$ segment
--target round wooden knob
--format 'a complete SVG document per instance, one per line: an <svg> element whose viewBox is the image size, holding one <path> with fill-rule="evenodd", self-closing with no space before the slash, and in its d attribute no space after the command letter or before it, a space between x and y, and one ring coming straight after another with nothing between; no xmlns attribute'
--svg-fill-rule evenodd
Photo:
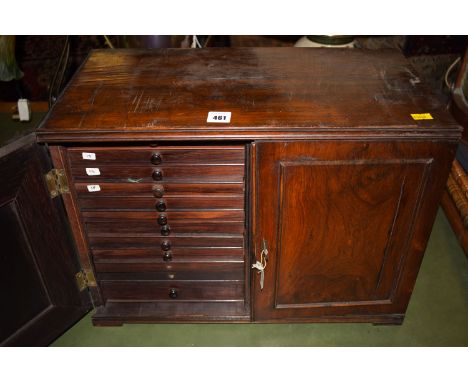
<svg viewBox="0 0 468 382"><path fill-rule="evenodd" d="M169 292L169 297L172 299L176 299L178 297L178 293L177 289L173 288L171 288Z"/></svg>
<svg viewBox="0 0 468 382"><path fill-rule="evenodd" d="M170 230L171 231L169 226L168 225L164 225L161 229L161 233L163 236L167 236L170 234Z"/></svg>
<svg viewBox="0 0 468 382"><path fill-rule="evenodd" d="M172 260L172 252L168 251L166 252L164 252L163 256L163 260L167 262Z"/></svg>
<svg viewBox="0 0 468 382"><path fill-rule="evenodd" d="M159 215L157 219L158 224L163 226L167 224L168 220L166 215Z"/></svg>
<svg viewBox="0 0 468 382"><path fill-rule="evenodd" d="M164 200L161 200L156 203L156 210L160 212L164 212L166 209L166 202L165 204Z"/></svg>
<svg viewBox="0 0 468 382"><path fill-rule="evenodd" d="M163 176L163 174L161 170L159 169L157 169L153 171L152 178L157 181L158 181L162 180Z"/></svg>
<svg viewBox="0 0 468 382"><path fill-rule="evenodd" d="M171 242L168 240L164 240L161 244L161 249L164 251L169 251L171 248Z"/></svg>
<svg viewBox="0 0 468 382"><path fill-rule="evenodd" d="M159 198L163 196L164 194L164 188L162 186L158 186L158 187L153 188L153 192L154 196Z"/></svg>
<svg viewBox="0 0 468 382"><path fill-rule="evenodd" d="M159 165L162 161L161 155L158 153L154 153L151 157L151 163L155 165Z"/></svg>

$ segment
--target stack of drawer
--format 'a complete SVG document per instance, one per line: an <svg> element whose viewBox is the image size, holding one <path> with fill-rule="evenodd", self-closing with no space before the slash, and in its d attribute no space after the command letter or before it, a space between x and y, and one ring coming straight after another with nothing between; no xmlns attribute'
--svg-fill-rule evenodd
<svg viewBox="0 0 468 382"><path fill-rule="evenodd" d="M153 147L69 148L68 155L72 178L78 199L78 203L88 240L99 286L105 302L143 302L147 301L196 302L244 302L245 294L244 239L245 223L244 176L245 172L245 146L162 146Z"/></svg>

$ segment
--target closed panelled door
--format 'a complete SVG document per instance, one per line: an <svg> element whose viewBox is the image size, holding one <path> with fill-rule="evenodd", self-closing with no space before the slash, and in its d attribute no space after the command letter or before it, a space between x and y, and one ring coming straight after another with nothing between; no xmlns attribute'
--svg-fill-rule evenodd
<svg viewBox="0 0 468 382"><path fill-rule="evenodd" d="M263 289L261 285L261 272L253 268L254 319L258 321L272 321L284 319L309 320L315 318L323 320L347 317L377 322L380 315L387 321L400 322L405 311L437 209L437 198L443 186L444 175L449 163L448 154L449 150L436 143L354 142L301 142L262 142L254 144L253 165L256 171L252 186L254 190L254 263L259 260L264 245L268 251L265 263Z"/></svg>

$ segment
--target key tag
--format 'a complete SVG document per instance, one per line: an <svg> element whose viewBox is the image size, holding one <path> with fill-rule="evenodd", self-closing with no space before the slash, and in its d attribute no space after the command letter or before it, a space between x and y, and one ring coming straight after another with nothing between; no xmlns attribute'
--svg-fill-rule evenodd
<svg viewBox="0 0 468 382"><path fill-rule="evenodd" d="M267 265L268 256L268 252L266 240L264 239L263 238L262 246L262 250L260 256L260 261L257 260L255 264L252 265L252 269L256 269L258 270L258 274L260 274L260 289L263 290L264 284L264 271Z"/></svg>

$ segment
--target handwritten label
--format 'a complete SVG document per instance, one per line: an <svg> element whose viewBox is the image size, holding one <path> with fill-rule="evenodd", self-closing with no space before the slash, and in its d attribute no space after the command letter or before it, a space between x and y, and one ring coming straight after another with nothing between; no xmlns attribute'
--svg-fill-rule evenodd
<svg viewBox="0 0 468 382"><path fill-rule="evenodd" d="M411 117L415 120L432 120L433 118L431 114L429 113L423 113L419 114L411 114Z"/></svg>
<svg viewBox="0 0 468 382"><path fill-rule="evenodd" d="M86 171L87 175L92 176L100 175L100 171L99 168L86 168Z"/></svg>
<svg viewBox="0 0 468 382"><path fill-rule="evenodd" d="M96 160L96 155L97 154L93 153L82 152L82 158L86 160Z"/></svg>
<svg viewBox="0 0 468 382"><path fill-rule="evenodd" d="M97 192L101 190L100 185L87 185L88 192Z"/></svg>
<svg viewBox="0 0 468 382"><path fill-rule="evenodd" d="M207 122L210 123L230 123L231 117L231 112L223 112L211 111L208 113Z"/></svg>

